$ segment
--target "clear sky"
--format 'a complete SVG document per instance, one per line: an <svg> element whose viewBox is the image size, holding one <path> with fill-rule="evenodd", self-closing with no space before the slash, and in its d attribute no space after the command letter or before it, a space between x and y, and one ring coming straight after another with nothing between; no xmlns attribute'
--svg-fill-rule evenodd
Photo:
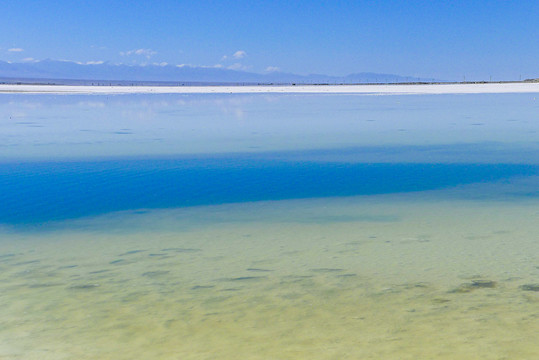
<svg viewBox="0 0 539 360"><path fill-rule="evenodd" d="M344 75L356 72L375 72L453 80L490 79L495 80L539 77L539 1L535 0L399 1L338 1L250 0L246 1L168 0L141 1L133 0L1 0L0 5L0 60L15 62L49 59L83 62L104 62L135 64L153 63L186 64L197 66L221 66L256 72L278 70L300 74L319 73L331 75Z"/></svg>

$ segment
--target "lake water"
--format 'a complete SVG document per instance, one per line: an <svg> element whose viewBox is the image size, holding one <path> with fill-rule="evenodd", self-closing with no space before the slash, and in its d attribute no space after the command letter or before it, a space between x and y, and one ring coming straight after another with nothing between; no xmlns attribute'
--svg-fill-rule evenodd
<svg viewBox="0 0 539 360"><path fill-rule="evenodd" d="M533 359L539 351L539 94L400 95L396 96L339 95L26 95L0 95L0 359Z"/></svg>

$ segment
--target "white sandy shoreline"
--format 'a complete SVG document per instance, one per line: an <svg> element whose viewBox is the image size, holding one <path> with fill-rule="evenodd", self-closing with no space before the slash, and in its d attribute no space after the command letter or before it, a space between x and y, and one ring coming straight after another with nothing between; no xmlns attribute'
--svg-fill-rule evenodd
<svg viewBox="0 0 539 360"><path fill-rule="evenodd" d="M410 84L402 85L398 84L382 85L301 85L293 86L289 85L279 86L270 85L250 86L91 86L69 85L28 85L0 84L0 93L57 94L213 94L222 94L231 93L242 94L265 93L300 93L329 94L360 94L383 95L428 94L467 94L490 93L539 93L539 83L488 83L486 84Z"/></svg>

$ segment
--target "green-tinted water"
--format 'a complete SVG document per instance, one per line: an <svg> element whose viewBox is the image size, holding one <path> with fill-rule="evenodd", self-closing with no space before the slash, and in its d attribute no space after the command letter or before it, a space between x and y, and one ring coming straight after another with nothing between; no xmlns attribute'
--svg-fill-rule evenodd
<svg viewBox="0 0 539 360"><path fill-rule="evenodd" d="M4 234L0 247L1 300L0 354L7 359L185 359L250 359L427 358L530 359L537 353L539 292L527 286L537 283L539 272L539 249L536 233L539 216L537 200L513 201L450 200L427 201L419 195L304 200L240 204L122 214L74 222L67 227L36 233Z"/></svg>

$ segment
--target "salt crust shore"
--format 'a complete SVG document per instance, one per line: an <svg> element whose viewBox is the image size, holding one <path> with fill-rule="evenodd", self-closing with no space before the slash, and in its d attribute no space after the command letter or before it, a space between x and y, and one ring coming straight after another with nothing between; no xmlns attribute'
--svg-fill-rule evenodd
<svg viewBox="0 0 539 360"><path fill-rule="evenodd" d="M56 85L22 85L0 84L0 93L62 94L187 94L218 94L233 93L242 94L265 93L286 93L349 94L382 95L429 94L467 94L490 93L539 93L539 83L491 83L487 84L431 84L397 85L323 85L271 86L267 85L253 86L78 86Z"/></svg>

